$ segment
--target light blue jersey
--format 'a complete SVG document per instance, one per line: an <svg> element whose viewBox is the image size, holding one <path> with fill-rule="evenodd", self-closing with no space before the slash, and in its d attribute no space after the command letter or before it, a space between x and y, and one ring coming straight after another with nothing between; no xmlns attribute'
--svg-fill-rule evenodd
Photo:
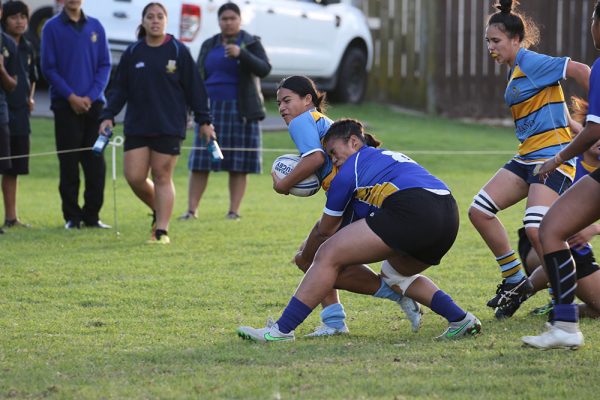
<svg viewBox="0 0 600 400"><path fill-rule="evenodd" d="M440 180L431 174L424 168L404 154L387 150L373 148L365 145L361 149L346 160L332 181L325 208L324 213L333 216L342 216L345 210L349 205L353 207L354 219L360 219L365 217L370 213L380 208L387 197L399 191L412 188L422 188L441 193L449 193L448 187Z"/></svg>
<svg viewBox="0 0 600 400"><path fill-rule="evenodd" d="M325 157L325 161L322 167L317 170L316 174L322 184L324 189L328 189L330 181L326 180L332 171L332 161L327 155L323 147L321 139L324 137L333 121L318 111L312 109L301 114L293 119L288 126L288 131L300 154L303 157L318 151L323 153Z"/></svg>
<svg viewBox="0 0 600 400"><path fill-rule="evenodd" d="M563 92L559 81L565 78L567 65L570 59L566 57L551 57L521 48L517 54L515 64L509 73L509 80L505 93L505 102L510 108L515 123L516 137L521 142L515 161L525 164L533 164L540 163L552 157L571 141L571 133L568 125L567 110ZM559 170L572 179L574 175L574 161L569 161L567 165L562 165Z"/></svg>

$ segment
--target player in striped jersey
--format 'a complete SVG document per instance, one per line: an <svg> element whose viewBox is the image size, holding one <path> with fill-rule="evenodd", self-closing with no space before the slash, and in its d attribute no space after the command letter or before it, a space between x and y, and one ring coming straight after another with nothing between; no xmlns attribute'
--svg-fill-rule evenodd
<svg viewBox="0 0 600 400"><path fill-rule="evenodd" d="M331 160L326 154L321 141L333 121L324 114L326 106L325 94L319 91L313 81L305 76L291 76L282 80L277 90L277 101L280 114L288 127L288 131L302 158L292 172L282 179L273 174L273 187L276 192L287 195L291 187L314 173L318 176L324 190L327 191L336 171ZM411 323L413 331L417 331L421 323L421 307L412 299L402 296L391 290L385 282L366 265L358 265L352 268L351 280L341 280L336 287L342 289L389 299L398 303ZM349 332L345 321L346 315L336 290L332 290L322 301L323 310L321 314L322 324L308 336L326 336ZM305 273L313 260L296 256L294 260L297 266ZM304 248L304 242L300 247L299 252ZM351 213L346 222L351 220Z"/></svg>
<svg viewBox="0 0 600 400"><path fill-rule="evenodd" d="M540 34L534 24L513 10L518 1L502 0L496 6L499 10L489 18L486 33L488 50L497 63L507 65L509 69L505 101L510 108L514 119L516 135L520 143L518 153L491 178L474 198L469 211L469 218L496 258L503 278L494 297L487 302L488 307L496 308L506 304L510 298L521 296L530 288L519 259L511 247L505 228L496 216L497 212L512 206L527 198L524 222L526 232L537 253L542 255L538 235L538 230L541 220L557 197L570 187L574 174L574 162L568 159L542 182L533 173L536 166L553 157L559 150L570 142L571 135L569 127L568 116L560 81L566 78L571 78L587 91L589 76L589 67L565 57L552 57L527 50L529 46L536 43Z"/></svg>
<svg viewBox="0 0 600 400"><path fill-rule="evenodd" d="M273 325L258 329L246 326L238 328L238 334L243 338L264 342L293 340L296 327L301 324L351 267L359 264L383 261L382 276L389 286L427 306L448 320L449 326L438 338L453 339L478 334L482 325L474 315L463 310L428 278L419 274L432 265L437 265L452 246L458 233L459 217L457 205L447 186L440 180L404 154L373 148L379 143L371 136L364 133L362 123L348 119L334 122L324 138L324 145L334 164L340 169L332 181L323 214L316 228L311 233L302 252L302 256L313 261L280 319ZM339 230L346 209L351 209L358 220Z"/></svg>

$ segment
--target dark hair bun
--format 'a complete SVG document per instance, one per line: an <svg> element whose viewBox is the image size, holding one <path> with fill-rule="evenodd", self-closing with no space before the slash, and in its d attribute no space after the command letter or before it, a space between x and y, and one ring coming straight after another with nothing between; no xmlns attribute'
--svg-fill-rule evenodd
<svg viewBox="0 0 600 400"><path fill-rule="evenodd" d="M495 6L499 11L503 13L510 14L512 10L513 6L513 0L500 0L500 2ZM516 2L515 6L519 4Z"/></svg>

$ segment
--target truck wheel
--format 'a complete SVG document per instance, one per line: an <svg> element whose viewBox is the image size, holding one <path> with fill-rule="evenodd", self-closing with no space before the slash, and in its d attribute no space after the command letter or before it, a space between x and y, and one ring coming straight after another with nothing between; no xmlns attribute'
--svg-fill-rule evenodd
<svg viewBox="0 0 600 400"><path fill-rule="evenodd" d="M351 47L346 51L338 69L337 84L332 94L333 100L343 102L355 104L360 103L363 99L366 91L367 79L367 73L366 66L367 58L365 52L356 47Z"/></svg>
<svg viewBox="0 0 600 400"><path fill-rule="evenodd" d="M52 7L45 7L35 12L31 17L28 30L26 34L27 38L31 41L36 51L39 51L40 46L42 29L47 20L51 18L54 14L54 11Z"/></svg>

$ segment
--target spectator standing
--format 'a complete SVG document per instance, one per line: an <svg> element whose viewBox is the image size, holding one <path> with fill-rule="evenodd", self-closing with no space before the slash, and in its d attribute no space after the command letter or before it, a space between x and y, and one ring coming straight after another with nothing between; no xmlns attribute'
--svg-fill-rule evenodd
<svg viewBox="0 0 600 400"><path fill-rule="evenodd" d="M10 37L0 30L0 173L4 174L12 168L12 163L10 158L11 154L9 123L9 117L7 99L7 94L14 90L17 84L16 77L16 73L18 65L17 52L16 46L14 42ZM2 1L0 0L0 19L2 12ZM0 228L0 234L5 232Z"/></svg>
<svg viewBox="0 0 600 400"><path fill-rule="evenodd" d="M17 57L18 61L17 78L17 85L14 91L8 94L7 99L9 111L10 150L11 156L22 156L11 160L12 168L4 171L2 179L2 188L5 212L4 228L19 227L29 227L30 225L21 222L17 215L17 199L18 175L27 175L29 171L29 160L31 127L29 118L34 106L34 95L36 82L38 78L37 65L35 58L35 53L31 44L24 36L29 24L29 8L23 1L17 0L4 4L0 23L4 31L13 38L17 45Z"/></svg>
<svg viewBox="0 0 600 400"><path fill-rule="evenodd" d="M230 201L227 219L240 219L239 210L247 185L247 173L261 173L262 156L260 151L262 144L259 120L265 119L265 110L259 81L270 73L271 66L259 38L241 29L241 15L239 7L234 3L229 2L222 5L218 11L220 33L206 40L201 47L197 62L207 89L214 118L215 129L219 136L219 142L223 150L224 158L219 161L213 160L208 150L194 149L190 154L188 166L190 170L188 201L188 210L178 219L185 220L196 218L198 205L207 186L210 171L228 171ZM198 134L194 142L195 149L207 145Z"/></svg>
<svg viewBox="0 0 600 400"><path fill-rule="evenodd" d="M42 30L41 57L42 71L50 85L51 108L54 112L56 147L59 152L60 178L59 186L66 229L78 229L81 225L99 228L111 228L100 221L99 214L103 201L106 165L103 156L94 155L90 150L76 151L81 148L91 148L97 137L100 113L105 102L104 91L108 83L111 65L110 55L104 29L98 20L85 14L82 9L83 0L65 0L63 11L48 21ZM85 177L84 204L81 208L78 201L80 183L79 172L80 163Z"/></svg>
<svg viewBox="0 0 600 400"><path fill-rule="evenodd" d="M192 110L201 135L207 139L214 139L215 135L210 116L206 91L193 59L186 46L165 32L167 24L167 10L161 3L150 2L142 10L142 22L138 29L138 41L128 47L121 57L107 105L102 114L101 133L107 127L112 128L114 116L127 104L124 126L125 143L124 166L125 177L135 194L153 211L152 236L148 243L169 244L168 228L175 197L175 190L172 178L174 169L186 131L188 111Z"/></svg>

